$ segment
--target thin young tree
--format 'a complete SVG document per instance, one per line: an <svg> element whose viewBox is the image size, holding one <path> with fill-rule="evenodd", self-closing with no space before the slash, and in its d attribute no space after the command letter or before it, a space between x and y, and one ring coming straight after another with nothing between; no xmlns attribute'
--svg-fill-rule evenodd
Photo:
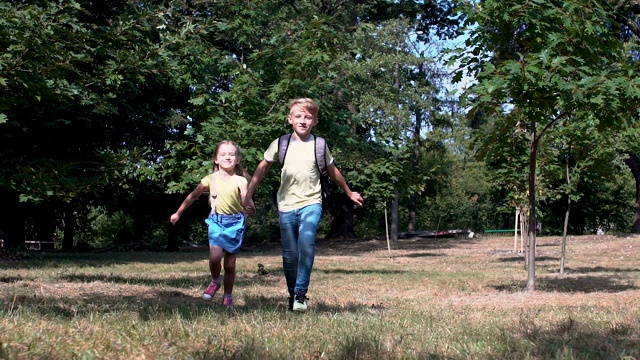
<svg viewBox="0 0 640 360"><path fill-rule="evenodd" d="M536 170L539 145L542 138L552 127L561 125L562 120L572 116L578 111L590 111L606 126L614 126L628 121L632 110L630 104L635 103L640 96L637 88L639 81L635 76L634 64L629 62L629 51L612 26L610 9L597 2L570 1L545 1L505 2L494 0L467 3L466 13L469 17L469 38L460 56L456 58L461 64L460 76L467 70L479 81L467 91L476 98L472 112L481 110L510 116L519 112L524 118L529 136L528 186L529 210L529 224L536 224ZM536 240L535 225L528 228L528 265L527 290L535 291L535 256Z"/></svg>

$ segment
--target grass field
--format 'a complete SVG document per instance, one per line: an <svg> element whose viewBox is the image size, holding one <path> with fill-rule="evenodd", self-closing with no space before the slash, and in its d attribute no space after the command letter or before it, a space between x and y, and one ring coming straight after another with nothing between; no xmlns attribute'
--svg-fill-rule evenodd
<svg viewBox="0 0 640 360"><path fill-rule="evenodd" d="M640 236L587 236L569 238L565 276L559 276L560 237L538 237L536 292L525 292L526 272L521 254L513 254L513 237L493 237L477 239L428 239L400 240L388 251L386 241L318 240L316 260L309 293L309 311L305 314L287 313L286 291L278 244L243 249L238 260L238 276L234 293L237 305L232 311L221 306L221 293L212 302L200 299L208 280L207 249L186 249L178 253L122 253L36 254L28 261L0 260L0 359L428 359L640 359ZM269 273L258 274L259 263Z"/></svg>

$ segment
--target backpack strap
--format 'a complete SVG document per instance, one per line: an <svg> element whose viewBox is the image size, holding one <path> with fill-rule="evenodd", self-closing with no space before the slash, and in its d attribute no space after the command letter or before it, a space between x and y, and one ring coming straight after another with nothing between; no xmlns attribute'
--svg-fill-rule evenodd
<svg viewBox="0 0 640 360"><path fill-rule="evenodd" d="M316 163L319 173L323 176L328 176L327 166L326 161L326 140L322 137L316 136L314 137L315 147L315 155Z"/></svg>
<svg viewBox="0 0 640 360"><path fill-rule="evenodd" d="M216 201L217 197L216 180L216 172L214 172L212 178L211 191L209 197L209 204L211 208L211 214L215 214L216 212Z"/></svg>
<svg viewBox="0 0 640 360"><path fill-rule="evenodd" d="M278 141L278 156L280 164L283 165L292 135L290 134L281 135Z"/></svg>

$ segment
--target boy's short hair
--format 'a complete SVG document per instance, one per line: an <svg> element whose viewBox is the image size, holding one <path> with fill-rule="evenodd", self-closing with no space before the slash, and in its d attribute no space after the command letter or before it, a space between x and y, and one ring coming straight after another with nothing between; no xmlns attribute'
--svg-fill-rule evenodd
<svg viewBox="0 0 640 360"><path fill-rule="evenodd" d="M298 98L291 100L289 103L289 107L290 111L293 107L298 106L300 106L307 111L315 118L317 118L319 110L319 108L317 104L313 99L307 98Z"/></svg>

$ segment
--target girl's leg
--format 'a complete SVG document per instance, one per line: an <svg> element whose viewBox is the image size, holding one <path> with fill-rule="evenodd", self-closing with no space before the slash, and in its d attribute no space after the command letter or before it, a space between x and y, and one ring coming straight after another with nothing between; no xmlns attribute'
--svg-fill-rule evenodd
<svg viewBox="0 0 640 360"><path fill-rule="evenodd" d="M209 259L209 267L211 275L214 280L220 277L222 267L221 263L224 255L224 251L221 247L215 246L210 246Z"/></svg>
<svg viewBox="0 0 640 360"><path fill-rule="evenodd" d="M225 251L224 260L224 272L225 270L224 279L224 294L232 294L233 288L235 283L236 273L236 262L237 254L232 254Z"/></svg>
<svg viewBox="0 0 640 360"><path fill-rule="evenodd" d="M210 283L203 293L202 297L207 300L212 299L220 288L221 286L220 278L221 270L221 261L224 253L221 247L215 246L210 246L209 259L209 267L212 279Z"/></svg>
<svg viewBox="0 0 640 360"><path fill-rule="evenodd" d="M237 255L225 252L224 261L224 267L225 271L224 278L224 286L223 305L228 308L233 308L234 304L232 296L233 287L235 282L236 274L236 261Z"/></svg>

